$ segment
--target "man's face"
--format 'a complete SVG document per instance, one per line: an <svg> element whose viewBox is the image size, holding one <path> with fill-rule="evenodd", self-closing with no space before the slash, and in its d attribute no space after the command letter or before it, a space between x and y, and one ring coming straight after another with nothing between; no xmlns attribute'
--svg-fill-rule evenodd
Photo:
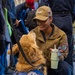
<svg viewBox="0 0 75 75"><path fill-rule="evenodd" d="M50 23L52 22L52 17L49 17L48 19L44 21L38 20L36 20L38 27L39 25L40 30L45 31L50 27Z"/></svg>

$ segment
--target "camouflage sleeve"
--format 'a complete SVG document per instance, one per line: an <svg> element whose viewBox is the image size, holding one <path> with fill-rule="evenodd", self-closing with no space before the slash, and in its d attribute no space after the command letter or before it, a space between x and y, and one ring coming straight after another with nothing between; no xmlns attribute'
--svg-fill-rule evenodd
<svg viewBox="0 0 75 75"><path fill-rule="evenodd" d="M61 47L62 53L62 58L63 60L67 57L68 53L68 42L66 34L62 35L60 42L59 48ZM59 49L59 50L60 50L61 49Z"/></svg>

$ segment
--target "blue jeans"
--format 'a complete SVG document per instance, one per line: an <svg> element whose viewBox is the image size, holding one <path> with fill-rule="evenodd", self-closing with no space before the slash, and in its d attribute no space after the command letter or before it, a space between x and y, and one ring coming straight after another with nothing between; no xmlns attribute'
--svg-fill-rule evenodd
<svg viewBox="0 0 75 75"><path fill-rule="evenodd" d="M53 15L53 23L59 28L65 32L67 36L69 48L69 52L68 57L64 60L67 61L72 67L73 65L73 60L72 56L73 52L73 35L72 30L73 32L72 23L72 18L71 14L57 14Z"/></svg>
<svg viewBox="0 0 75 75"><path fill-rule="evenodd" d="M0 75L3 74L5 74L5 71L7 67L7 58L6 60L7 51L8 47L6 47L6 49L4 53L0 56Z"/></svg>
<svg viewBox="0 0 75 75"><path fill-rule="evenodd" d="M65 61L60 61L58 67L58 69L54 69L48 68L48 75L73 75L73 70L71 65L70 65Z"/></svg>

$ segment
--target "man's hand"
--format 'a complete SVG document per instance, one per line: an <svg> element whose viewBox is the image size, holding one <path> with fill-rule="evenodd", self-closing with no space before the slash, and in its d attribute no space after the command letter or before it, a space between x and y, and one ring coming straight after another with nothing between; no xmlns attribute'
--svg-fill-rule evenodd
<svg viewBox="0 0 75 75"><path fill-rule="evenodd" d="M17 18L14 25L19 26L19 24L21 20L17 20Z"/></svg>
<svg viewBox="0 0 75 75"><path fill-rule="evenodd" d="M63 50L58 50L58 54L59 60L64 60L62 53L63 53ZM52 48L50 48L50 51L52 51Z"/></svg>

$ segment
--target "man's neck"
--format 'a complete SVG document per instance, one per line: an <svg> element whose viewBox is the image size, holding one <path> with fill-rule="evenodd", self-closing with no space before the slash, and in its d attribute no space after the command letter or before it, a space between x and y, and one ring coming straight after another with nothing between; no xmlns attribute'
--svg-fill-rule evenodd
<svg viewBox="0 0 75 75"><path fill-rule="evenodd" d="M49 36L52 31L52 27L51 26L44 32L45 34L45 36Z"/></svg>

